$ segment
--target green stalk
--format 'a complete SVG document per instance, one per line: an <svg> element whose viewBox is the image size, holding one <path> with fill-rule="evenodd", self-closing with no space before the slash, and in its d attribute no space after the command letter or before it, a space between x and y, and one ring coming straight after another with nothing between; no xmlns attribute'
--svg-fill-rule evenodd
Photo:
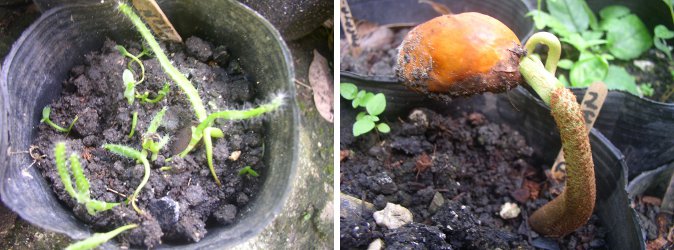
<svg viewBox="0 0 674 250"><path fill-rule="evenodd" d="M143 178L131 197L131 203L134 210L141 215L145 213L137 207L136 202L138 195L142 189L148 182L151 170L150 165L147 159L141 152L129 147L121 145L113 144L104 144L103 148L121 156L133 159L137 161L142 163L144 167L144 174Z"/></svg>
<svg viewBox="0 0 674 250"><path fill-rule="evenodd" d="M215 119L236 120L243 120L253 118L275 110L283 105L283 97L281 96L275 98L269 103L261 105L256 108L245 110L228 110L212 113L195 128L193 128L191 141L188 145L188 147L179 154L180 158L186 156L197 144L203 136L203 131L213 123Z"/></svg>
<svg viewBox="0 0 674 250"><path fill-rule="evenodd" d="M137 126L138 113L136 110L132 115L131 130L128 136L128 138L132 138L135 132L136 124Z"/></svg>
<svg viewBox="0 0 674 250"><path fill-rule="evenodd" d="M75 243L68 246L65 250L84 250L91 249L95 248L104 243L108 241L124 231L138 227L138 224L130 224L118 228L106 233L96 233L90 237L84 240Z"/></svg>
<svg viewBox="0 0 674 250"><path fill-rule="evenodd" d="M536 211L529 217L529 222L534 231L547 236L560 237L572 232L586 223L592 213L595 203L596 189L594 167L588 133L580 107L574 95L567 89L559 85L558 81L551 72L555 71L557 61L550 61L550 58L560 59L553 54L562 50L559 42L553 34L537 33L525 45L528 50L532 50L539 43L546 44L553 55L549 55L546 67L538 60L529 55L521 59L519 68L522 75L527 82L551 109L552 116L558 126L567 165L567 178L564 191L556 198Z"/></svg>
<svg viewBox="0 0 674 250"><path fill-rule="evenodd" d="M197 91L188 79L173 66L150 31L140 18L134 11L132 7L124 3L120 2L118 8L123 13L129 18L155 55L160 64L166 73L171 77L187 96L192 105L198 120L201 121L206 118L207 114L206 110L199 96Z"/></svg>

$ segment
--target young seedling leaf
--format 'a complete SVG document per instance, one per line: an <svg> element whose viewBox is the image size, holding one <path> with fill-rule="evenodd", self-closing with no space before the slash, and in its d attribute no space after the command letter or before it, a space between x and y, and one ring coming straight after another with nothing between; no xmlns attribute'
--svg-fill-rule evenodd
<svg viewBox="0 0 674 250"><path fill-rule="evenodd" d="M124 96L127 100L129 104L129 105L133 104L135 96L135 80L131 71L127 69L126 68L123 72L123 82L125 87Z"/></svg>
<svg viewBox="0 0 674 250"><path fill-rule="evenodd" d="M249 166L246 166L239 171L239 175L246 175L256 177L260 176L259 175L259 174Z"/></svg>
<svg viewBox="0 0 674 250"><path fill-rule="evenodd" d="M58 173L65 190L71 197L77 200L79 197L72 186L72 182L70 174L66 164L66 151L64 142L60 142L55 145L54 153L57 170Z"/></svg>
<svg viewBox="0 0 674 250"><path fill-rule="evenodd" d="M105 233L96 233L90 237L84 240L75 243L67 247L66 250L84 250L91 249L95 248L104 243L108 241L124 231L138 227L138 225L134 224L130 224L118 228L112 231Z"/></svg>
<svg viewBox="0 0 674 250"><path fill-rule="evenodd" d="M45 106L42 111L42 118L40 121L41 123L45 123L53 128L59 132L68 133L71 131L74 125L78 119L78 116L75 116L75 117L67 129L60 126L51 121L50 118L51 109L50 106Z"/></svg>
<svg viewBox="0 0 674 250"><path fill-rule="evenodd" d="M364 102L363 102L366 95L366 91L364 90L360 90L356 95L352 102L352 107L355 108L356 108L363 105Z"/></svg>
<svg viewBox="0 0 674 250"><path fill-rule="evenodd" d="M377 130L382 133L389 133L390 131L390 127L385 123L381 123L377 125Z"/></svg>
<svg viewBox="0 0 674 250"><path fill-rule="evenodd" d="M558 63L558 67L563 69L570 70L573 66L574 62L568 59L561 59Z"/></svg>
<svg viewBox="0 0 674 250"><path fill-rule="evenodd" d="M342 97L343 98L349 100L353 100L353 98L356 98L356 94L358 94L358 88L355 84L351 83L341 83L339 86L339 93Z"/></svg>
<svg viewBox="0 0 674 250"><path fill-rule="evenodd" d="M366 104L366 109L370 115L372 115L376 116L380 114L385 110L386 106L386 100L384 95L385 94L379 93L369 98L367 103Z"/></svg>
<svg viewBox="0 0 674 250"><path fill-rule="evenodd" d="M375 123L369 119L363 119L356 121L353 126L353 135L356 137L366 133L370 131L375 127Z"/></svg>
<svg viewBox="0 0 674 250"><path fill-rule="evenodd" d="M651 83L647 83L643 84L640 84L639 87L640 92L644 95L642 96L647 96L649 97L653 95L654 94L654 90Z"/></svg>
<svg viewBox="0 0 674 250"><path fill-rule="evenodd" d="M359 112L356 117L356 120L364 119L362 118L367 115L367 113L363 111L361 112Z"/></svg>

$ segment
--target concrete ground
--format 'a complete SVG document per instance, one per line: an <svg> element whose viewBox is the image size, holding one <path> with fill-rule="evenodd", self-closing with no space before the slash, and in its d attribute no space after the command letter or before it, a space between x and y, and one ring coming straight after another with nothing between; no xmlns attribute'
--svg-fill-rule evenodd
<svg viewBox="0 0 674 250"><path fill-rule="evenodd" d="M298 167L291 195L283 210L271 224L260 234L239 247L241 249L327 249L333 247L333 207L333 180L334 176L333 165L333 124L322 119L314 106L312 94L307 77L309 66L313 57L312 51L316 49L332 62L332 53L328 48L328 29L320 28L309 35L299 40L287 43L292 51L296 73L297 98L300 109L300 145ZM43 230L26 222L0 204L0 249L61 249L73 242L67 236ZM21 33L39 14L35 8L29 5L0 7L0 59L3 59L13 43Z"/></svg>

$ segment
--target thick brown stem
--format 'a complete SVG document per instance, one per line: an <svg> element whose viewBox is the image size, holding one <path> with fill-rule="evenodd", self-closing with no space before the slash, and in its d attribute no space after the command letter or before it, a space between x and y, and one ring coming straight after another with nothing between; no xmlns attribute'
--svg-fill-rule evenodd
<svg viewBox="0 0 674 250"><path fill-rule="evenodd" d="M557 88L551 94L550 103L552 114L559 128L567 165L567 179L564 191L556 198L536 211L529 219L530 224L535 231L546 236L560 237L572 232L587 222L593 211L595 203L596 189L594 167L588 135L583 116L575 97L567 88Z"/></svg>

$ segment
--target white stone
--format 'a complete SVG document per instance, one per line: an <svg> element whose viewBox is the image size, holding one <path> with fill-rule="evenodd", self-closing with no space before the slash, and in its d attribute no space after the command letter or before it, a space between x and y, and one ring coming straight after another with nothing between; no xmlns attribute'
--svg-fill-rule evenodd
<svg viewBox="0 0 674 250"><path fill-rule="evenodd" d="M370 243L367 249L368 250L383 250L384 248L384 241L380 239L377 239Z"/></svg>
<svg viewBox="0 0 674 250"><path fill-rule="evenodd" d="M413 216L411 212L406 208L396 204L391 203L387 203L386 207L380 211L374 212L373 216L377 224L381 226L384 226L390 229L395 229L412 222L413 220Z"/></svg>
<svg viewBox="0 0 674 250"><path fill-rule="evenodd" d="M500 217L504 219L510 219L518 217L521 211L517 204L515 203L506 202L506 203L501 206L501 209L499 213Z"/></svg>

